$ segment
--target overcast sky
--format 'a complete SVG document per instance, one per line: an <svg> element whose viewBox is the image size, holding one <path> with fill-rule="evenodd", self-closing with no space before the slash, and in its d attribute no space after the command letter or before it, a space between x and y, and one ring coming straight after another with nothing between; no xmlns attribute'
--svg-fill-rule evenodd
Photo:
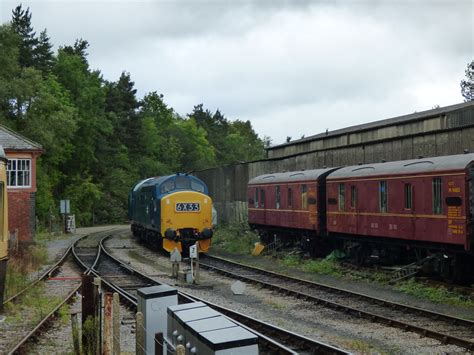
<svg viewBox="0 0 474 355"><path fill-rule="evenodd" d="M32 21L37 33L46 28L55 46L73 44L77 37L89 41L89 61L92 68L100 69L106 79L116 81L122 71L130 72L140 97L151 91L162 93L167 104L183 115L192 111L193 106L200 103L212 111L219 109L230 119L250 120L260 137L270 136L275 144L283 143L288 135L296 139L330 130L429 109L436 105L444 106L462 102L459 83L469 62L474 58L474 0L418 1L401 0L395 1L304 1L300 0L276 1L272 0L250 1L191 1L22 1L25 8L29 6L33 15ZM19 2L0 0L0 19L2 23L10 20L12 10Z"/></svg>

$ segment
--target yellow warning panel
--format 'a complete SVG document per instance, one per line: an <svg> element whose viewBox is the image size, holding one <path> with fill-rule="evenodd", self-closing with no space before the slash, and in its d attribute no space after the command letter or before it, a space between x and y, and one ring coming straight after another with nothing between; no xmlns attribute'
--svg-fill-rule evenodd
<svg viewBox="0 0 474 355"><path fill-rule="evenodd" d="M263 250L264 250L265 246L259 242L258 241L255 245L253 252L252 250L252 255L255 256L259 256Z"/></svg>

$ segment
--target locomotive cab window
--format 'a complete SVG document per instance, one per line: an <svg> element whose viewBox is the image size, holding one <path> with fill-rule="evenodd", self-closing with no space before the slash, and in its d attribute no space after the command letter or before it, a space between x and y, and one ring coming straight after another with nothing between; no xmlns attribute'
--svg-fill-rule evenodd
<svg viewBox="0 0 474 355"><path fill-rule="evenodd" d="M176 179L176 188L179 189L190 189L191 187L191 185L189 177L185 176L177 176Z"/></svg>
<svg viewBox="0 0 474 355"><path fill-rule="evenodd" d="M191 189L195 191L203 193L205 190L203 184L197 181L193 180L191 180Z"/></svg>
<svg viewBox="0 0 474 355"><path fill-rule="evenodd" d="M265 191L264 189L260 189L260 202L261 208L264 208L265 206Z"/></svg>
<svg viewBox="0 0 474 355"><path fill-rule="evenodd" d="M344 211L345 209L345 185L343 184L339 184L339 191L338 195L339 207L339 211Z"/></svg>
<svg viewBox="0 0 474 355"><path fill-rule="evenodd" d="M356 186L351 186L351 208L354 209L356 208L357 204L357 190Z"/></svg>
<svg viewBox="0 0 474 355"><path fill-rule="evenodd" d="M175 189L175 183L173 179L168 179L168 180L164 182L161 186L160 191L162 193L166 193Z"/></svg>
<svg viewBox="0 0 474 355"><path fill-rule="evenodd" d="M385 213L388 211L388 191L387 182L385 181L380 181L379 184L379 200L380 212Z"/></svg>
<svg viewBox="0 0 474 355"><path fill-rule="evenodd" d="M434 178L432 182L432 191L433 213L436 214L442 214L442 183L441 178Z"/></svg>
<svg viewBox="0 0 474 355"><path fill-rule="evenodd" d="M275 199L275 205L276 209L279 209L280 207L281 198L280 191L280 186L276 186L275 193L276 194Z"/></svg>
<svg viewBox="0 0 474 355"><path fill-rule="evenodd" d="M412 209L413 207L413 188L411 184L405 184L404 187L404 193L405 209Z"/></svg>
<svg viewBox="0 0 474 355"><path fill-rule="evenodd" d="M288 207L292 207L293 203L292 189L290 188L289 187L287 192L288 203Z"/></svg>
<svg viewBox="0 0 474 355"><path fill-rule="evenodd" d="M305 185L301 185L301 207L304 211L305 210L308 208L307 191L307 186Z"/></svg>
<svg viewBox="0 0 474 355"><path fill-rule="evenodd" d="M255 205L255 208L258 208L259 206L259 201L258 188L256 188L255 191L255 197L254 201Z"/></svg>

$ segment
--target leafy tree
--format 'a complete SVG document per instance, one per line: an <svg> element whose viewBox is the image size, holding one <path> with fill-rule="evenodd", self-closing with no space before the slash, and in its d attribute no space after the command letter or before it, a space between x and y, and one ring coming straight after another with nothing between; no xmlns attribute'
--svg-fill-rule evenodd
<svg viewBox="0 0 474 355"><path fill-rule="evenodd" d="M470 62L472 63L468 63L466 70L465 69L466 80L461 80L460 87L461 85L461 93L465 100L465 102L472 101L474 101L474 60Z"/></svg>

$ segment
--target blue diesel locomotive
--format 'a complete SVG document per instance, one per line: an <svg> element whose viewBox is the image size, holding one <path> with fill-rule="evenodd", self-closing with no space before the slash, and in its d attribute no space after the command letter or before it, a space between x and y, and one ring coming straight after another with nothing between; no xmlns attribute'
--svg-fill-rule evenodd
<svg viewBox="0 0 474 355"><path fill-rule="evenodd" d="M176 248L186 255L190 246L199 241L199 252L208 252L213 233L212 226L212 200L208 194L208 190L203 181L191 175L178 173L173 175L148 178L137 183L130 191L128 203L128 217L131 224L131 229L134 236L151 244L170 252Z"/></svg>

